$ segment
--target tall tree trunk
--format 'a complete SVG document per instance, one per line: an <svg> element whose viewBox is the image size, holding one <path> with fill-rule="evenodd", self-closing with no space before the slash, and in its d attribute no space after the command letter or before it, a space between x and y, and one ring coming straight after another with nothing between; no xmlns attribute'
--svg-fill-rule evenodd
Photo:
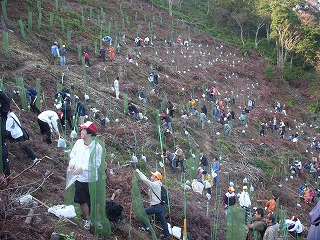
<svg viewBox="0 0 320 240"><path fill-rule="evenodd" d="M172 8L173 0L168 0L169 8L169 15L172 16Z"/></svg>
<svg viewBox="0 0 320 240"><path fill-rule="evenodd" d="M270 38L270 22L266 21L266 25L265 23L266 29L266 39L268 44L269 44L271 39Z"/></svg>

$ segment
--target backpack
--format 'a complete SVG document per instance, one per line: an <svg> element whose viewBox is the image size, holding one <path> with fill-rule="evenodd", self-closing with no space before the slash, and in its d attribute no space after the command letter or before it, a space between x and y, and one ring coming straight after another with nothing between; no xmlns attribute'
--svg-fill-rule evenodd
<svg viewBox="0 0 320 240"><path fill-rule="evenodd" d="M123 219L124 216L123 211L123 207L119 204L116 203L112 201L106 201L106 212L107 218L111 221L117 221Z"/></svg>
<svg viewBox="0 0 320 240"><path fill-rule="evenodd" d="M167 205L168 203L168 193L166 189L164 188L166 187L161 186L161 198L159 198L159 196L151 189L156 196L161 202L162 205Z"/></svg>
<svg viewBox="0 0 320 240"><path fill-rule="evenodd" d="M161 204L163 205L167 205L168 203L168 193L166 189L164 188L166 187L161 186Z"/></svg>

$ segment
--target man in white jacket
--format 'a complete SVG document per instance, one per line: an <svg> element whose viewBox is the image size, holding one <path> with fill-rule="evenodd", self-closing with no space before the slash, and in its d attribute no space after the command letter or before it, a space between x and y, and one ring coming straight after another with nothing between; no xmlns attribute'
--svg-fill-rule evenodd
<svg viewBox="0 0 320 240"><path fill-rule="evenodd" d="M38 122L40 129L42 135L46 135L45 139L44 140L47 144L51 144L52 143L51 136L51 129L55 130L60 138L60 135L58 127L58 122L59 118L57 113L51 110L48 110L43 112L38 115Z"/></svg>
<svg viewBox="0 0 320 240"><path fill-rule="evenodd" d="M251 202L250 197L247 191L247 186L243 186L243 190L240 195L239 198L239 204L241 207L246 209L251 207Z"/></svg>
<svg viewBox="0 0 320 240"><path fill-rule="evenodd" d="M10 108L8 115L6 123L6 132L7 130L10 134L9 139L14 139L19 145L27 154L34 162L34 163L38 162L38 160L35 154L32 149L28 146L26 145L25 141L21 127L21 124L18 118L15 113L11 111L11 109Z"/></svg>
<svg viewBox="0 0 320 240"><path fill-rule="evenodd" d="M76 141L70 153L70 161L68 166L67 171L72 171L74 175L79 175L75 183L75 191L74 202L80 204L82 215L84 222L84 226L88 231L91 227L90 214L91 198L89 190L89 183L96 182L98 179L98 169L101 165L102 155L103 150L101 145L96 141L94 137L96 136L97 128L93 122L88 121L80 126L81 130L80 136L81 138Z"/></svg>

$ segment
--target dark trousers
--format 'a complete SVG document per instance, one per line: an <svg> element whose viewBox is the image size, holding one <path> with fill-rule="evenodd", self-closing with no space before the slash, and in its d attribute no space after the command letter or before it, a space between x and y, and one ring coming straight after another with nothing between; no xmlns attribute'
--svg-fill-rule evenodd
<svg viewBox="0 0 320 240"><path fill-rule="evenodd" d="M66 118L62 117L61 122L62 126L65 127L67 126L65 126L66 122L67 121L70 127L71 130L72 128L72 117L68 118Z"/></svg>
<svg viewBox="0 0 320 240"><path fill-rule="evenodd" d="M6 143L5 142L2 146L2 160L3 168L3 172L7 178L11 173L9 163L8 155L8 151Z"/></svg>
<svg viewBox="0 0 320 240"><path fill-rule="evenodd" d="M18 142L19 145L26 153L32 160L36 159L36 156L32 149L26 144L24 139L22 135L21 137L20 137L14 140L17 142Z"/></svg>
<svg viewBox="0 0 320 240"><path fill-rule="evenodd" d="M45 122L40 120L41 119L37 119L40 129L42 135L46 135L46 138L44 140L47 144L51 144L52 142L51 137L52 133L51 135L51 130L49 124Z"/></svg>
<svg viewBox="0 0 320 240"><path fill-rule="evenodd" d="M184 160L177 160L177 167L180 163L181 168L181 172L185 172L184 165Z"/></svg>
<svg viewBox="0 0 320 240"><path fill-rule="evenodd" d="M41 112L37 107L35 104L36 103L31 103L30 105L31 111L36 112L34 113L40 114Z"/></svg>
<svg viewBox="0 0 320 240"><path fill-rule="evenodd" d="M90 62L88 57L86 60L85 58L85 64L90 67Z"/></svg>
<svg viewBox="0 0 320 240"><path fill-rule="evenodd" d="M160 204L153 205L150 207L145 209L147 215L153 215L153 213L156 217L156 219L159 219L163 228L164 237L168 239L170 238L170 234L168 228L167 221L164 214L164 205ZM143 223L142 222L142 226L146 227L147 226Z"/></svg>

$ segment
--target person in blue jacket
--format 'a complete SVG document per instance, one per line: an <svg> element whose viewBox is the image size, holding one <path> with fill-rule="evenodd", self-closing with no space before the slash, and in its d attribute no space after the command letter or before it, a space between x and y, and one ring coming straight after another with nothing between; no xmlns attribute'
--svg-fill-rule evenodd
<svg viewBox="0 0 320 240"><path fill-rule="evenodd" d="M57 41L54 41L53 45L51 46L52 62L54 65L55 63L57 58L60 57L59 49L59 45Z"/></svg>
<svg viewBox="0 0 320 240"><path fill-rule="evenodd" d="M216 157L214 157L212 164L211 162L211 167L212 175L216 175L216 176L212 178L214 178L215 186L217 189L219 182L219 178L220 164Z"/></svg>
<svg viewBox="0 0 320 240"><path fill-rule="evenodd" d="M109 42L109 45L112 45L112 37L108 36L107 36L102 39L107 45Z"/></svg>

